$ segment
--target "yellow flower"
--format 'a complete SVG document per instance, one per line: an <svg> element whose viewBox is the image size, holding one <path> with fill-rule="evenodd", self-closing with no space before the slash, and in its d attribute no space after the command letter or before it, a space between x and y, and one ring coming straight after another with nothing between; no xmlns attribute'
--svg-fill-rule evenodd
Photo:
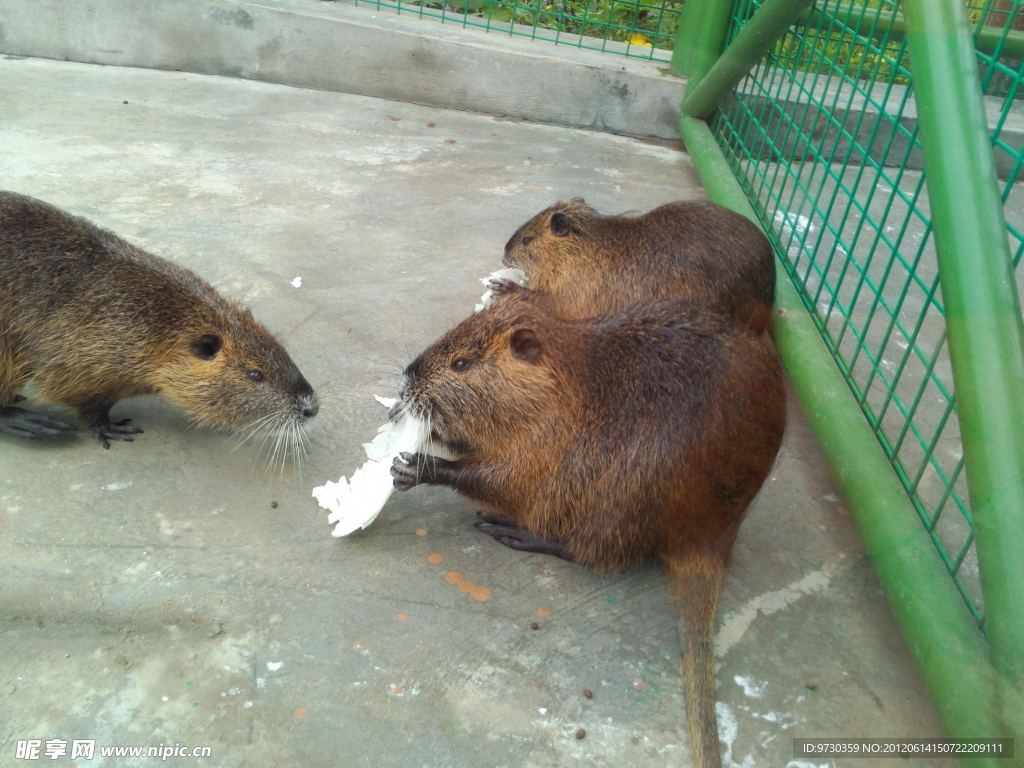
<svg viewBox="0 0 1024 768"><path fill-rule="evenodd" d="M634 32L629 39L629 43L632 45L651 47L651 44L644 35Z"/></svg>

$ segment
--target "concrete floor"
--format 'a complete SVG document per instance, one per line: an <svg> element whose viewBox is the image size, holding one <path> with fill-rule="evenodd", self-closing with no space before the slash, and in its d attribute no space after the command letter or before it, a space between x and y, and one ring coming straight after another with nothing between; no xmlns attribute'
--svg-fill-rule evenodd
<svg viewBox="0 0 1024 768"><path fill-rule="evenodd" d="M506 550L472 528L473 508L445 490L422 487L394 498L369 530L336 540L309 490L356 467L384 412L371 395L392 393L401 366L471 308L481 289L476 279L497 267L504 242L520 223L555 200L581 195L601 211L641 209L703 194L686 153L629 139L360 97L213 77L6 57L0 60L0 186L49 200L201 273L282 335L305 376L325 394L321 426L301 473L268 471L257 450L225 434L191 429L183 416L154 398L123 403L113 413L133 416L147 433L105 452L83 434L61 442L0 441L0 766L14 765L18 739L95 739L98 756L77 765L156 764L99 758L99 746L175 744L212 747L212 757L188 763L229 767L403 766L688 766L675 624L659 566L602 576L548 557ZM718 614L719 716L727 766L823 766L792 760L792 736L939 736L940 727L846 511L795 402L791 402L790 430L778 462L740 534ZM491 599L478 602L444 581L449 569L491 589Z"/></svg>

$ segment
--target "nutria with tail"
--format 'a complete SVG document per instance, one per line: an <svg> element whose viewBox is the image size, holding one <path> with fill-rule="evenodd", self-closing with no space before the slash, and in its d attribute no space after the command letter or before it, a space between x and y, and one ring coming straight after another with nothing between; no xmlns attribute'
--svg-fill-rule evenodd
<svg viewBox="0 0 1024 768"><path fill-rule="evenodd" d="M407 366L397 411L430 423L433 442L456 458L404 454L392 467L395 487L403 491L421 483L444 485L492 509L477 525L507 547L555 555L596 569L624 569L658 556L669 566L683 631L682 667L687 705L687 724L695 764L701 768L720 766L714 698L713 627L718 591L741 520L773 464L785 428L785 398L780 365L772 347L726 318L684 301L646 301L609 316L571 323L550 315L527 296L511 295L458 324Z"/></svg>
<svg viewBox="0 0 1024 768"><path fill-rule="evenodd" d="M71 406L105 449L111 440L129 441L143 431L125 419L111 423L109 411L121 398L157 394L178 405L200 425L296 435L318 411L318 397L280 343L240 305L219 295L210 285L189 270L137 248L108 231L41 201L12 192L0 192L0 385L0 432L28 439L60 435L75 428L69 424L14 406L20 389L32 381L35 399Z"/></svg>
<svg viewBox="0 0 1024 768"><path fill-rule="evenodd" d="M729 316L758 336L767 328L773 307L776 275L772 247L762 232L744 216L710 202L682 201L663 205L643 215L602 215L579 198L567 203L560 202L539 213L516 231L505 246L503 263L520 269L527 275L529 290L543 295L547 309L564 319L587 319L623 309L636 302L651 299L684 299ZM498 281L498 289L513 293L525 290L505 281Z"/></svg>

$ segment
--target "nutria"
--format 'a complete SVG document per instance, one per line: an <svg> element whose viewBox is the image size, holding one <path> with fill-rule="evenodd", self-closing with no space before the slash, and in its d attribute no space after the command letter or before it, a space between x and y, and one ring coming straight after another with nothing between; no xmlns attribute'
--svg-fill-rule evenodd
<svg viewBox="0 0 1024 768"><path fill-rule="evenodd" d="M119 400L135 395L158 394L178 405L199 424L245 430L271 430L292 438L318 412L318 397L278 341L241 306L220 296L211 286L189 270L141 250L108 231L41 201L11 192L0 192L0 383L0 432L26 438L60 435L74 428L70 425L11 405L24 385L34 382L36 399L72 406L105 449L111 440L129 441L142 430L129 424L130 418L111 423L108 410Z"/></svg>
<svg viewBox="0 0 1024 768"><path fill-rule="evenodd" d="M557 320L525 296L511 295L458 324L406 367L397 413L425 420L431 427L433 442L455 458L405 453L392 466L395 487L402 491L421 483L445 485L494 509L476 525L513 549L548 553L598 569L623 569L656 556L669 565L684 638L681 662L686 691L688 732L696 766L720 766L714 699L713 624L719 586L742 517L773 464L785 427L785 399L780 366L774 349L727 318L683 301L643 302L610 316L575 322Z"/></svg>
<svg viewBox="0 0 1024 768"><path fill-rule="evenodd" d="M603 315L647 299L686 299L731 317L759 336L769 323L775 290L775 266L772 248L766 237L754 224L733 211L709 202L683 201L665 204L643 215L602 215L579 198L550 206L518 229L505 246L503 262L526 273L530 290L545 295L547 308L564 319L583 319ZM499 289L519 292L525 290L505 281L498 281Z"/></svg>

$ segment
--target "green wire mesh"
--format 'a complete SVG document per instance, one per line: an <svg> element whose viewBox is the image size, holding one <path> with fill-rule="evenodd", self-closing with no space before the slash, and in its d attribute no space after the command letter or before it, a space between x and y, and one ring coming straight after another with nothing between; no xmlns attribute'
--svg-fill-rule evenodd
<svg viewBox="0 0 1024 768"><path fill-rule="evenodd" d="M432 19L514 36L540 40L587 49L658 61L670 61L684 0L406 0L352 0L356 5Z"/></svg>
<svg viewBox="0 0 1024 768"><path fill-rule="evenodd" d="M898 3L888 0L869 0L865 3L818 2L775 46L714 115L709 125L774 242L789 274L909 496L967 606L984 631L983 607L938 276L916 119L911 70ZM1012 247L1019 266L1024 245L1024 195L1015 192L1014 182L1024 160L1021 144L1024 122L1021 56L1024 0L992 0L968 8L975 27L979 72L984 89ZM732 40L762 3L758 0L740 0L735 4L728 39Z"/></svg>

